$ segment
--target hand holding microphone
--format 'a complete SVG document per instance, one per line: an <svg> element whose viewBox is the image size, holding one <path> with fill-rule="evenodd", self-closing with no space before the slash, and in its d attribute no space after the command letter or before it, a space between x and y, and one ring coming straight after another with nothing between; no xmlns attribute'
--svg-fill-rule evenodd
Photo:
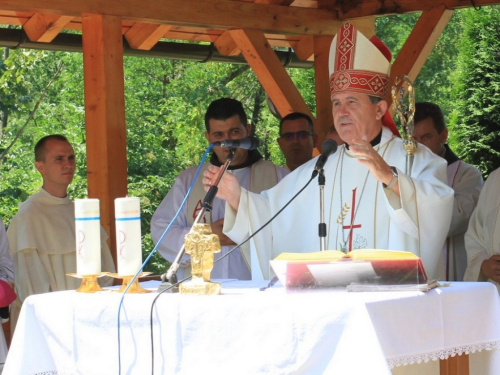
<svg viewBox="0 0 500 375"><path fill-rule="evenodd" d="M220 181L218 186L217 197L226 201L234 210L238 209L241 191L241 187L238 181L234 175L230 173L226 173ZM219 174L220 167L210 165L203 175L204 177L202 181L205 191L209 191L209 190L214 184Z"/></svg>

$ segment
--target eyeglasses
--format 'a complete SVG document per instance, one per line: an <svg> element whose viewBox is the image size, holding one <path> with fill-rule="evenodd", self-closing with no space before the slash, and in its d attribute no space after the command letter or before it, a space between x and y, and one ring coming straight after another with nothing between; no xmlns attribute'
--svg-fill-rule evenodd
<svg viewBox="0 0 500 375"><path fill-rule="evenodd" d="M295 137L296 135L299 140L303 140L307 138L309 136L313 136L313 133L306 131L300 131L296 132L290 132L279 135L281 136L279 137L287 141L292 141Z"/></svg>

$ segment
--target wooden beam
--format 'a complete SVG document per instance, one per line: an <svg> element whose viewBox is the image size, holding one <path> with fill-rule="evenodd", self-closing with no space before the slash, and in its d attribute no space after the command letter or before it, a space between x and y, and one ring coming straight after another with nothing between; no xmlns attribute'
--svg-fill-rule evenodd
<svg viewBox="0 0 500 375"><path fill-rule="evenodd" d="M314 53L313 38L312 36L305 36L295 43L291 43L296 54L299 59L305 61L313 61L314 57Z"/></svg>
<svg viewBox="0 0 500 375"><path fill-rule="evenodd" d="M333 35L337 25L336 21L366 17L422 11L443 5L447 10L472 6L470 0L396 0L388 1L382 0L348 1L337 2L334 10L265 4L258 4L250 2L227 0L191 0L187 1L169 0L140 0L118 0L96 1L68 0L0 0L0 10L9 10L62 15L78 17L83 13L88 13L117 16L121 17L125 20L135 22L218 28L223 29L241 28L246 29L257 29L268 33L308 35ZM474 0L476 6L500 4L500 0Z"/></svg>
<svg viewBox="0 0 500 375"><path fill-rule="evenodd" d="M45 14L35 13L23 26L28 38L32 41L50 43L63 29L74 17L72 16L64 16Z"/></svg>
<svg viewBox="0 0 500 375"><path fill-rule="evenodd" d="M447 10L441 5L436 8L423 12L398 55L392 67L389 85L389 91L387 95L387 100L391 109L391 114L394 113L391 106L392 98L390 92L396 77L407 75L412 82L417 78L418 74L438 40L453 14L453 10Z"/></svg>
<svg viewBox="0 0 500 375"><path fill-rule="evenodd" d="M125 34L125 37L132 48L143 50L149 50L173 27L168 25L148 24L136 22Z"/></svg>
<svg viewBox="0 0 500 375"><path fill-rule="evenodd" d="M448 359L444 360L440 360L440 375L469 375L469 354L463 354L461 355L457 355L453 357L449 357Z"/></svg>
<svg viewBox="0 0 500 375"><path fill-rule="evenodd" d="M245 28L258 29L266 32L298 34L328 34L332 26L332 22L336 20L332 12L309 8L289 7L280 5L264 4L227 0L191 0L187 1L169 0L163 0L159 2L155 0L121 0L93 1L69 0L21 0L17 2L13 0L0 0L0 9L78 16L83 13L87 13L120 16L125 20L144 23L167 24L179 26L191 26L226 29L237 28Z"/></svg>
<svg viewBox="0 0 500 375"><path fill-rule="evenodd" d="M365 17L357 19L351 20L350 21L365 37L370 38L376 34L376 24L375 26L376 17L372 16L368 17Z"/></svg>
<svg viewBox="0 0 500 375"><path fill-rule="evenodd" d="M226 31L218 37L214 44L218 51L221 55L230 56L235 56L240 55L241 51L232 37L228 31Z"/></svg>
<svg viewBox="0 0 500 375"><path fill-rule="evenodd" d="M333 124L332 108L330 92L329 77L329 52L333 36L319 36L314 38L314 52L315 74L316 104L316 117L315 129L318 136L318 145L321 145L325 139L328 131Z"/></svg>
<svg viewBox="0 0 500 375"><path fill-rule="evenodd" d="M245 58L274 104L281 115L284 116L289 113L297 111L305 113L313 117L309 109L283 66L265 38L262 32L255 30L244 30L241 29L228 31L242 52Z"/></svg>
<svg viewBox="0 0 500 375"><path fill-rule="evenodd" d="M85 115L87 146L87 158L88 192L89 197L100 199L101 223L109 235L110 248L116 265L116 240L114 214L114 199L118 197L125 197L127 193L127 168L123 60L123 47L120 17L82 14L82 23L85 110Z"/></svg>

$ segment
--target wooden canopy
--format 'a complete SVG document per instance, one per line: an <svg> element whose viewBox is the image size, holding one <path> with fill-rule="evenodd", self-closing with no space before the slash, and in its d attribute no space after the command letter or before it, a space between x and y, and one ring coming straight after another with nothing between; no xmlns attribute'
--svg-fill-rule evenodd
<svg viewBox="0 0 500 375"><path fill-rule="evenodd" d="M422 11L420 18L393 65L391 78L404 74L414 80L455 9L464 7L500 4L499 0L243 0L0 0L0 24L22 26L31 41L50 43L58 34L67 30L78 30L82 31L83 49L89 196L100 198L102 224L110 234L111 248L115 250L114 215L114 198L127 195L126 125L125 120L123 64L123 37L135 49L149 50L161 39L182 40L196 42L212 42L222 55L243 55L280 113L284 115L294 110L312 114L274 52L272 47L290 47L303 60L314 61L316 90L316 127L321 143L332 122L330 97L328 83L328 56L331 40L343 22L348 20L369 37L375 33L375 17L387 15Z"/></svg>

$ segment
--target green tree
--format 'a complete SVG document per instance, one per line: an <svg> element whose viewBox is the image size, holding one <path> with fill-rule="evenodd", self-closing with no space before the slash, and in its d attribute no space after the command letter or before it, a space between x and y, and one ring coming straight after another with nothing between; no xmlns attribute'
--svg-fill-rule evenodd
<svg viewBox="0 0 500 375"><path fill-rule="evenodd" d="M460 38L462 27L460 15L460 11L456 10L421 70L414 83L416 96L416 101L428 101L438 104L447 118L451 115L452 107L451 88L450 77L452 73L456 68L457 60L457 56L456 52L460 43ZM392 52L394 61L400 51L418 20L421 15L417 13L376 18L376 31L377 35L389 48Z"/></svg>
<svg viewBox="0 0 500 375"><path fill-rule="evenodd" d="M456 73L453 77L453 85L454 111L452 123L452 129L456 134L461 146L457 151L464 160L477 166L483 173L486 178L492 170L500 167L500 146L499 142L500 122L500 8L496 6L483 7L478 11L471 9L464 10L461 16L464 33L458 51L458 64Z"/></svg>

